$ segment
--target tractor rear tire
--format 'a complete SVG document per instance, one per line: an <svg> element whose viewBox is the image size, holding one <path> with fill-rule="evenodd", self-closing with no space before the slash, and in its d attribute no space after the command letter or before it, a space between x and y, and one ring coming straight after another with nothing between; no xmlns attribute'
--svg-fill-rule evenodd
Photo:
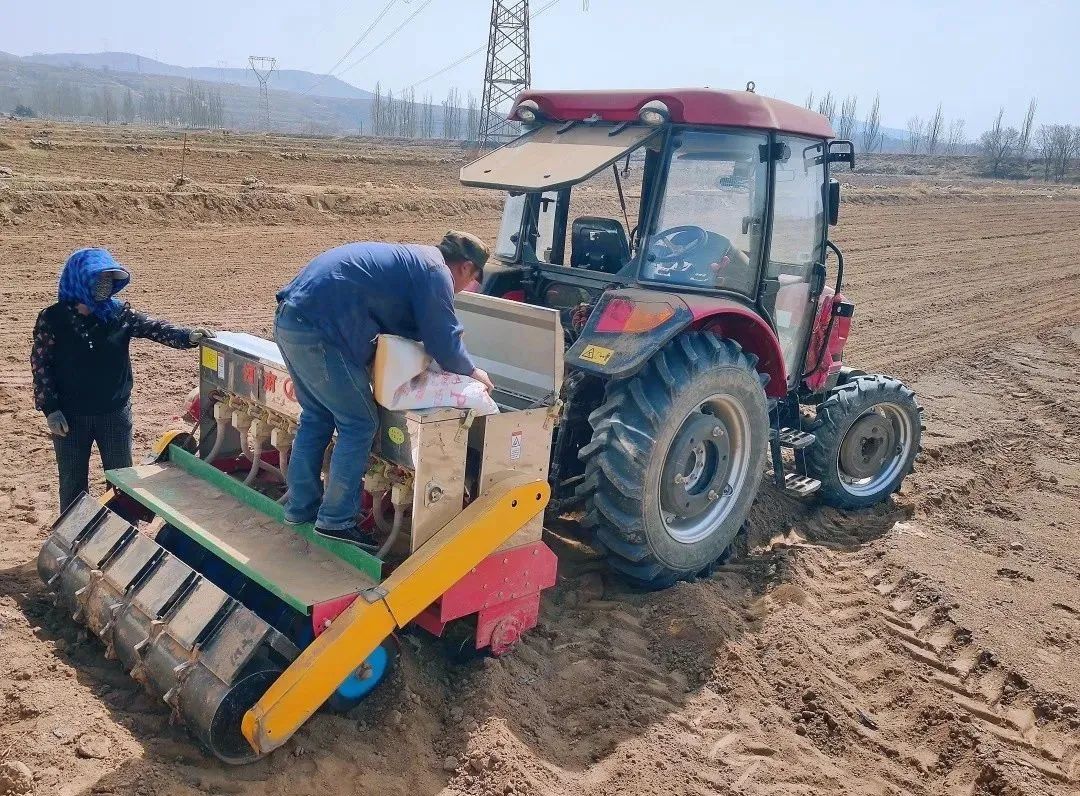
<svg viewBox="0 0 1080 796"><path fill-rule="evenodd" d="M820 497L827 504L841 508L856 509L875 505L899 490L903 479L912 471L915 458L920 449L922 409L916 401L914 392L896 379L881 375L859 375L833 389L817 409L817 418L807 427L816 437L815 442L803 451L803 471L821 482Z"/></svg>
<svg viewBox="0 0 1080 796"><path fill-rule="evenodd" d="M604 403L589 416L594 437L578 454L586 463L585 479L578 491L586 500L585 524L608 555L608 565L642 588L662 588L705 572L725 553L743 525L760 484L767 450L768 411L754 356L743 351L737 343L706 331L683 334L664 346L636 376L607 385Z"/></svg>

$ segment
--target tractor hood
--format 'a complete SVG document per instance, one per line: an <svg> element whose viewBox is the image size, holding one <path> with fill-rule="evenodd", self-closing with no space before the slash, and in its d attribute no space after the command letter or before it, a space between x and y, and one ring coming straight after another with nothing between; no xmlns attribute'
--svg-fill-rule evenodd
<svg viewBox="0 0 1080 796"><path fill-rule="evenodd" d="M554 190L587 179L659 133L659 128L636 125L627 126L604 124L590 125L576 124L568 128L563 124L546 124L461 168L460 179L465 186L491 188L520 193Z"/></svg>

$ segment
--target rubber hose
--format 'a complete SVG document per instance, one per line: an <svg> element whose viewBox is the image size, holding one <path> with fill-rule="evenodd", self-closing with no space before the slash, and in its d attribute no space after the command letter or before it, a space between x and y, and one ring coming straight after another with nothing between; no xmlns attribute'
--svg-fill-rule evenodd
<svg viewBox="0 0 1080 796"><path fill-rule="evenodd" d="M249 452L251 459L251 466L248 474L244 481L244 484L250 486L255 480L258 474L262 461L261 457L262 451L262 438L255 440L254 448Z"/></svg>
<svg viewBox="0 0 1080 796"><path fill-rule="evenodd" d="M383 506L384 500L390 490L386 490L378 495L373 495L372 510L372 514L377 528L382 532L388 534L393 532L392 524L386 519Z"/></svg>
<svg viewBox="0 0 1080 796"><path fill-rule="evenodd" d="M375 554L377 558L382 559L391 549L402 529L404 514L404 506L394 504L394 516L391 530L389 535L382 545Z"/></svg>
<svg viewBox="0 0 1080 796"><path fill-rule="evenodd" d="M252 461L252 468L258 467L275 476L283 482L286 480L280 469L265 461L261 458L262 452L262 445L261 440L257 440L257 444L254 450L247 445L249 441L244 434L241 441L243 456ZM249 485L254 481L254 477L249 470L249 474L244 483Z"/></svg>
<svg viewBox="0 0 1080 796"><path fill-rule="evenodd" d="M216 422L214 426L215 434L215 440L207 456L203 458L211 463L215 461L219 455L224 443L230 424L228 420L220 422Z"/></svg>

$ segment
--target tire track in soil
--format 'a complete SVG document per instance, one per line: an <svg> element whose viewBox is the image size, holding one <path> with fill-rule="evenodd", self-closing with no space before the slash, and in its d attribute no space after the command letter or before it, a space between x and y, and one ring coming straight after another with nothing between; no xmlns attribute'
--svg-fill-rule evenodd
<svg viewBox="0 0 1080 796"><path fill-rule="evenodd" d="M1045 669L1029 674L1018 644L1048 650L1047 639L1003 629L1015 643L1002 651L972 614L966 560L927 571L948 542L988 572L994 593L1024 599L1052 583L1054 622L1080 631L1076 557L1065 539L1046 549L1029 533L1025 558L1007 552L1018 522L991 513L1001 507L1036 525L1024 501L1058 502L1057 519L1080 500L1068 484L1042 481L1047 466L1075 454L1076 341L1060 332L1080 307L1080 202L1031 196L971 204L961 200L924 205L850 205L836 233L848 259L848 292L858 304L849 360L915 379L950 379L958 397L928 403L928 449L913 480L895 504L856 514L808 506L766 489L754 510L752 554L704 580L656 594L635 594L600 572L588 548L576 542L564 553L559 586L545 601L542 626L511 657L460 668L448 665L434 643L409 641L401 674L351 717L317 716L282 753L245 770L227 769L208 759L86 638L43 603L31 562L54 508L51 449L27 396L25 352L35 311L49 301L56 268L69 250L91 238L116 248L136 269L132 301L163 316L267 335L276 291L311 254L349 238L435 239L447 221L427 205L406 217L364 218L360 224L290 218L275 226L239 216L192 228L134 216L77 229L52 228L48 214L4 230L0 252L14 268L3 290L3 462L0 621L7 657L0 667L0 750L16 748L40 777L37 790L130 795L426 793L493 794L592 796L635 794L1062 794L1076 791L1077 725ZM373 162L333 162L353 144L241 138L196 146L190 162L197 182L225 187L250 174L301 194L326 185L363 192L363 182L434 188L455 197L458 154L380 148ZM137 192L178 171L180 140L164 135L151 155L103 149L105 130L76 135L79 149L17 153L19 170L60 186L68 175L130 181ZM143 345L136 352L138 447L144 448L194 378L188 356ZM113 749L104 761L75 755L76 737L54 735L54 727L105 736ZM454 222L493 238L498 219L480 208ZM993 574L999 568L1034 576L1037 584ZM282 150L309 152L308 160L282 159Z"/></svg>

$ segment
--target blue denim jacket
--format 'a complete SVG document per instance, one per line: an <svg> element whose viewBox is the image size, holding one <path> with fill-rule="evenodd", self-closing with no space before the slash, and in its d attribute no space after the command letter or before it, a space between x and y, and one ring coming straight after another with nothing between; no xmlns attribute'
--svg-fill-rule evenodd
<svg viewBox="0 0 1080 796"><path fill-rule="evenodd" d="M452 277L440 251L434 246L360 242L344 245L320 254L277 294L278 301L287 304L319 330L325 341L339 348L355 363L367 368L373 357L376 336L384 333L402 336L422 342L427 352L447 372L469 375L475 367L462 342L463 329L454 312Z"/></svg>

